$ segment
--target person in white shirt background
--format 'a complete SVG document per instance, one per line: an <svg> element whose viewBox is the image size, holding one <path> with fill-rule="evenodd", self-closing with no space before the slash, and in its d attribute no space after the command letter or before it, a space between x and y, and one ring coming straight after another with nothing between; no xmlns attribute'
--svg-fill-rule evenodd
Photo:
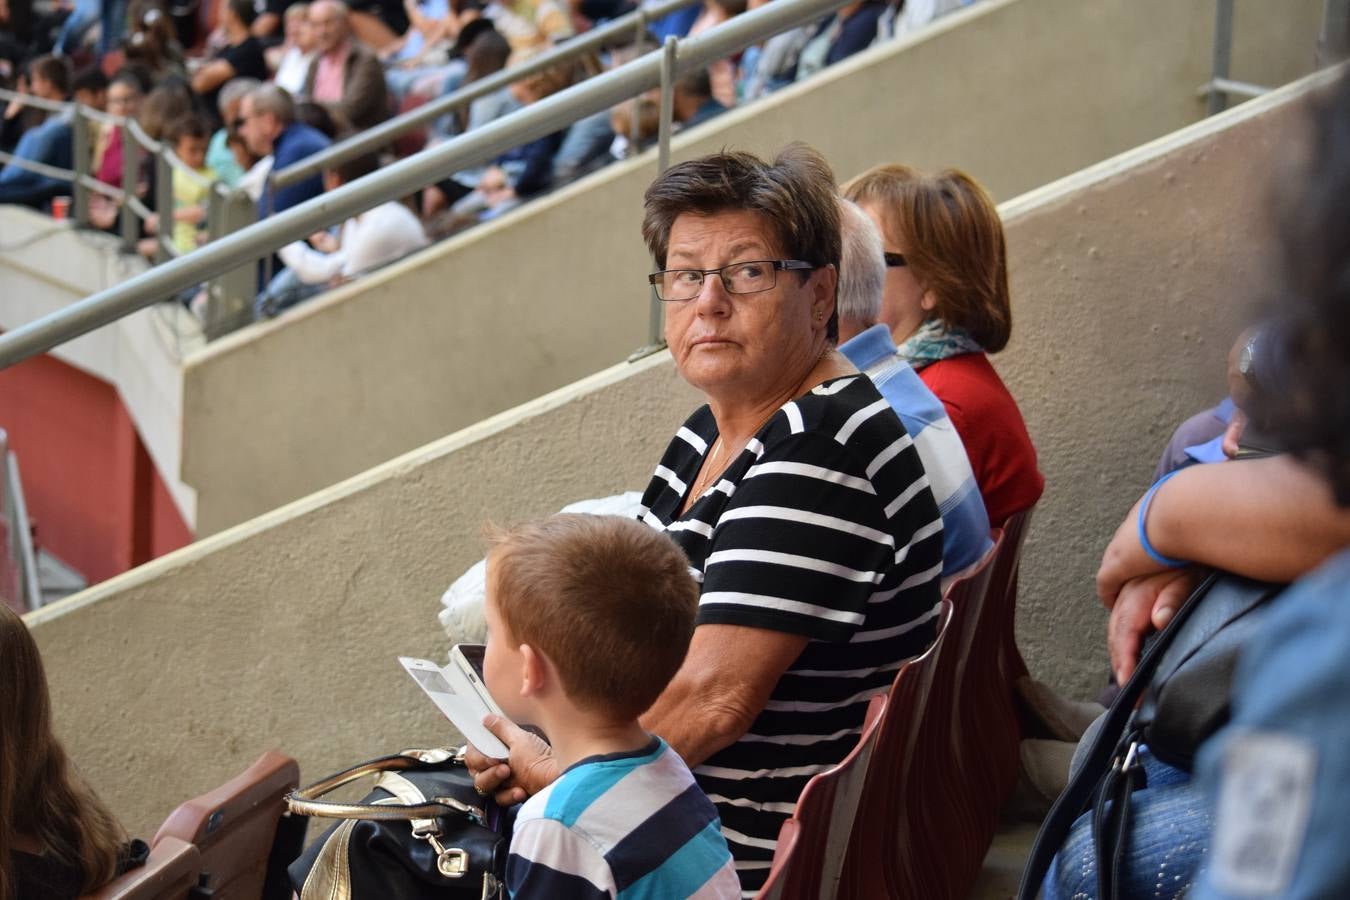
<svg viewBox="0 0 1350 900"><path fill-rule="evenodd" d="M329 232L320 232L310 237L308 242L298 241L281 248L278 254L285 266L271 281L255 302L255 319L268 318L335 285L408 254L427 245L428 240L417 216L403 203L390 201L346 220L335 236ZM323 177L325 191L330 192L345 184L375 172L379 167L379 158L372 153L354 158L325 171Z"/></svg>

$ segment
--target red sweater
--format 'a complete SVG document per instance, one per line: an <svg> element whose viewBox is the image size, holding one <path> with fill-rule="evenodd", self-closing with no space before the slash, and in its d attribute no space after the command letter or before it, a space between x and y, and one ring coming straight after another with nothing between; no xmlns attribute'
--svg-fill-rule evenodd
<svg viewBox="0 0 1350 900"><path fill-rule="evenodd" d="M1034 506L1043 492L1044 480L1037 467L1036 452L1016 403L984 353L967 353L933 363L919 370L922 380L942 402L965 447L992 526L1001 527L1010 516Z"/></svg>

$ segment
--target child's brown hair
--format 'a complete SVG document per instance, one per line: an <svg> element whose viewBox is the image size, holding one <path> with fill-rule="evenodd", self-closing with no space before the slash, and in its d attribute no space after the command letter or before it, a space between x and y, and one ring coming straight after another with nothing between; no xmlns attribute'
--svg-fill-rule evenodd
<svg viewBox="0 0 1350 900"><path fill-rule="evenodd" d="M699 593L684 554L666 535L632 519L612 516L562 514L506 530L490 528L489 589L508 634L494 637L532 646L554 662L567 695L580 706L610 712L615 720L635 718L652 705L682 664L694 629Z"/></svg>

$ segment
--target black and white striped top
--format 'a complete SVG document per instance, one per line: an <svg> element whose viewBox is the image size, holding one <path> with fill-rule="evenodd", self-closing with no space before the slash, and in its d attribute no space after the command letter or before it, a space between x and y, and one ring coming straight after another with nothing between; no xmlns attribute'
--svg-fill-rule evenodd
<svg viewBox="0 0 1350 900"><path fill-rule="evenodd" d="M665 530L685 551L702 586L698 623L749 626L809 636L812 640L776 686L767 705L744 736L694 769L696 779L715 803L745 889L752 892L766 877L778 832L810 777L841 761L856 742L870 697L887 689L901 663L923 652L935 636L943 544L941 519L917 451L892 409L865 376L833 378L779 409L711 487L681 516L684 498L718 432L710 408L702 406L681 427L664 454L643 497L642 518L653 527Z"/></svg>

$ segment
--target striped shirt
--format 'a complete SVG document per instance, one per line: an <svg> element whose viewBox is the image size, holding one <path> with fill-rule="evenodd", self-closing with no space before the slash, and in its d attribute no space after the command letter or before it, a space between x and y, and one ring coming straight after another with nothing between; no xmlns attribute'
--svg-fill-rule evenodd
<svg viewBox="0 0 1350 900"><path fill-rule="evenodd" d="M944 576L951 577L976 564L992 546L989 520L965 449L941 402L906 361L897 355L897 348L886 325L875 325L840 345L838 350L870 378L895 411L914 442L928 478L944 527Z"/></svg>
<svg viewBox="0 0 1350 900"><path fill-rule="evenodd" d="M699 788L681 758L663 741L656 737L644 750L586 758L567 769L556 781L524 803L515 821L506 871L507 895L522 900L588 900L602 898L697 898L703 900L740 897L740 888L725 840L720 833L716 810Z"/></svg>
<svg viewBox="0 0 1350 900"><path fill-rule="evenodd" d="M886 400L866 377L855 375L830 380L779 408L717 480L681 515L684 498L718 432L711 410L703 406L681 427L666 451L643 498L643 520L667 532L685 551L702 588L698 624L731 624L805 635L811 641L780 679L766 705L743 737L696 767L694 776L716 805L744 889L751 894L767 876L778 832L810 777L840 762L856 742L870 697L887 690L902 662L919 654L934 640L942 559L942 523L914 444Z"/></svg>

